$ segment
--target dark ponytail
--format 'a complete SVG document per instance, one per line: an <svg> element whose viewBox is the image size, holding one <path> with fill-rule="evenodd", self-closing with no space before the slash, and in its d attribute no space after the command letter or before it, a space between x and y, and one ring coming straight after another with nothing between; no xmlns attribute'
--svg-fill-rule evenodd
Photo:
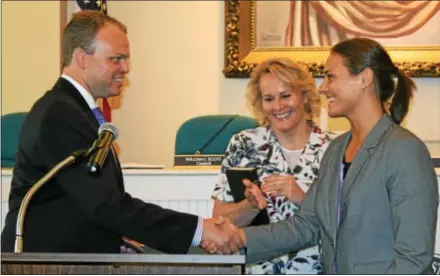
<svg viewBox="0 0 440 276"><path fill-rule="evenodd" d="M390 114L395 123L400 124L408 113L410 101L413 96L413 91L415 90L416 86L412 79L403 72L396 68L397 84L390 107Z"/></svg>
<svg viewBox="0 0 440 276"><path fill-rule="evenodd" d="M398 69L393 63L385 48L375 41L367 38L355 38L343 41L333 46L331 51L340 55L344 58L344 63L351 75L356 75L362 72L364 69L369 68L373 71L375 88L377 97L380 101L384 112L389 112L395 123L400 124L408 112L410 101L413 95L413 91L416 87L413 81L403 72ZM397 87L395 84L393 76L397 76Z"/></svg>

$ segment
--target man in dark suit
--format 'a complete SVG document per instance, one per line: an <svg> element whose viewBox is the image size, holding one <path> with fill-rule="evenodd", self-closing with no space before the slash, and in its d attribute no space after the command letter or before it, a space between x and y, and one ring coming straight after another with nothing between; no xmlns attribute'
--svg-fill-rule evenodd
<svg viewBox="0 0 440 276"><path fill-rule="evenodd" d="M91 176L86 169L86 161L67 167L41 188L33 197L28 208L24 225L24 252L118 253L124 236L166 253L186 253L191 246L198 246L202 240L212 241L220 246L227 244L236 229L229 223L219 224L213 219L203 219L193 215L168 210L132 197L124 191L123 177L117 157L112 150L103 166L99 176ZM75 14L65 29L62 36L63 73L53 87L35 103L23 125L22 129L9 199L9 211L6 218L6 224L2 233L2 251L13 251L18 211L23 198L32 186L58 163L77 150L89 148L97 137L97 131L103 118L95 103L97 99L120 95L124 76L129 72L128 61L130 53L126 27L118 21L97 11L83 11Z"/></svg>

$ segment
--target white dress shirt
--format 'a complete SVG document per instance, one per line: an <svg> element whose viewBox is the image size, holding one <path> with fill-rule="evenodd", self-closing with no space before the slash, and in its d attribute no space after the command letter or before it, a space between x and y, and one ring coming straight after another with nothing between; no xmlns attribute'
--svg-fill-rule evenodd
<svg viewBox="0 0 440 276"><path fill-rule="evenodd" d="M69 76L65 74L62 74L61 77L69 81L79 92L86 102L90 108L92 110L97 107L98 107L95 100L94 99L90 93L80 84L75 80Z"/></svg>

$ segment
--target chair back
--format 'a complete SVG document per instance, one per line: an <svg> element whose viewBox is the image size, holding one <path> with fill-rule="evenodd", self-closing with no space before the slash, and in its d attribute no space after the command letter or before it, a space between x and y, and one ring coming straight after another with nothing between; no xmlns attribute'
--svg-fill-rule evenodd
<svg viewBox="0 0 440 276"><path fill-rule="evenodd" d="M1 116L1 168L11 168L15 165L16 153L18 149L19 137L22 125L24 121L27 116L28 112L20 112L7 114Z"/></svg>
<svg viewBox="0 0 440 276"><path fill-rule="evenodd" d="M178 130L176 136L175 151L175 155L193 155L197 153L213 155L220 154L220 155L224 154L227 146L232 136L241 131L247 129L259 127L258 121L250 117L238 115L206 115L189 119L182 124Z"/></svg>

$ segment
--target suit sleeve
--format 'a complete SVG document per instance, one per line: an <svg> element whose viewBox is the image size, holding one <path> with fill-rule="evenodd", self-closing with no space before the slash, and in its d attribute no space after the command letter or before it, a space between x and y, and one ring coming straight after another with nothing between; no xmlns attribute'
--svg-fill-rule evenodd
<svg viewBox="0 0 440 276"><path fill-rule="evenodd" d="M387 189L392 210L395 240L395 244L394 249L397 255L386 273L391 274L424 274L431 267L434 251L437 218L438 198L438 186L434 168L431 163L429 154L425 146L417 138L412 138L398 143L393 147L388 156L387 163L387 168L390 168L387 177Z"/></svg>
<svg viewBox="0 0 440 276"><path fill-rule="evenodd" d="M86 161L70 166L59 173L55 178L56 184L60 185L75 206L81 210L93 221L115 233L143 243L152 248L168 253L187 253L194 236L198 221L198 216L168 210L153 204L149 204L131 196L118 187L118 177L121 173L113 163L112 157L109 153L99 176L95 177L91 176L86 169ZM72 105L64 103L52 106L48 110L40 128L40 143L39 147L43 161L49 170L76 150L89 148L97 136L88 119Z"/></svg>
<svg viewBox="0 0 440 276"><path fill-rule="evenodd" d="M320 223L315 211L315 205L317 193L322 182L321 172L316 180L308 191L304 200L298 211L291 217L283 221L262 226L250 227L244 229L247 241L247 247L246 262L252 263L268 259L307 247L310 247L318 244L320 237ZM326 167L326 157L329 151L327 151L324 156L321 165L321 171Z"/></svg>

